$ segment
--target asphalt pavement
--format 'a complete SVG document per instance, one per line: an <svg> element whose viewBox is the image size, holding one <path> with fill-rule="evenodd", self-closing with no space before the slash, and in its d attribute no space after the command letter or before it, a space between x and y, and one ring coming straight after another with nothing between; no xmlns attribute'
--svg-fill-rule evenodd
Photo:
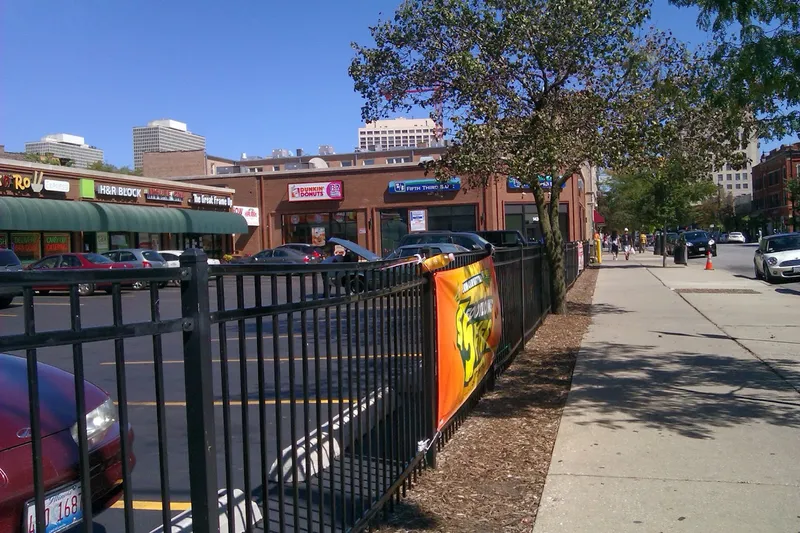
<svg viewBox="0 0 800 533"><path fill-rule="evenodd" d="M212 345L218 477L220 485L244 489L244 471L249 472L252 491L263 485L263 476L282 449L342 412L353 402L379 388L385 388L404 363L410 368L421 343L419 319L407 310L415 308L411 299L397 299L404 311L389 312L390 301L313 311L285 313L258 321L254 319L212 326ZM132 474L135 531L147 532L161 524L161 454L159 449L154 346L161 347L164 389L164 430L166 438L168 484L173 515L189 507L189 467L187 454L186 403L182 334L163 335L156 343L152 337L126 338L122 354L115 351L114 341L93 342L82 345L86 379L105 389L114 400L119 400L118 377L122 376L127 387L127 412L135 434L134 451L138 462ZM67 330L70 325L69 296L53 293L33 298L37 332ZM296 279L289 291L284 279L262 288L262 304L323 298L320 282L308 279L302 290ZM102 293L81 299L80 308L82 327L112 324L112 297ZM123 322L128 323L151 321L150 291L125 290L122 294ZM255 287L243 287L241 302L237 302L236 284L227 279L222 296L211 286L212 312L219 308L233 309L240 303L255 305ZM4 335L24 334L24 312L19 298L11 307L0 311L0 332ZM73 372L73 353L71 345L38 349L39 361ZM180 317L180 288L159 289L158 304L161 319ZM96 518L95 533L124 531L121 502Z"/></svg>

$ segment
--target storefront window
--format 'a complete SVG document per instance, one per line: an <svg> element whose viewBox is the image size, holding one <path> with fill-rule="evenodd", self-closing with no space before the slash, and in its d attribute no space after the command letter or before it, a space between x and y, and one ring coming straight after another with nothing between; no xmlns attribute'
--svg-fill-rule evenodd
<svg viewBox="0 0 800 533"><path fill-rule="evenodd" d="M341 211L343 212L325 213L282 215L283 237L284 243L304 243L323 247L331 236L356 242L358 238L358 231L355 211Z"/></svg>
<svg viewBox="0 0 800 533"><path fill-rule="evenodd" d="M401 238L409 232L408 223L408 209L394 209L390 210L384 210L379 212L380 221L381 241L382 254L386 255L396 249Z"/></svg>
<svg viewBox="0 0 800 533"><path fill-rule="evenodd" d="M476 205L457 205L455 206L445 206L431 207L427 209L428 231L442 231L442 230L471 232L477 230L476 219Z"/></svg>
<svg viewBox="0 0 800 533"><path fill-rule="evenodd" d="M69 233L43 233L44 245L44 256L57 254L68 253L71 251L71 242Z"/></svg>
<svg viewBox="0 0 800 533"><path fill-rule="evenodd" d="M132 241L129 233L124 233L117 232L109 234L110 240L110 250L121 249L135 247L131 245Z"/></svg>
<svg viewBox="0 0 800 533"><path fill-rule="evenodd" d="M7 234L3 233L0 233L0 249L7 249L8 247L8 239Z"/></svg>
<svg viewBox="0 0 800 533"><path fill-rule="evenodd" d="M41 258L41 234L37 233L10 233L10 247L16 254L22 262L30 262L35 261Z"/></svg>
<svg viewBox="0 0 800 533"><path fill-rule="evenodd" d="M537 207L533 204L507 204L505 207L505 228L509 230L518 230L529 240L540 241L543 236L540 225ZM566 204L559 204L559 224L563 241L568 241L569 226L568 207Z"/></svg>

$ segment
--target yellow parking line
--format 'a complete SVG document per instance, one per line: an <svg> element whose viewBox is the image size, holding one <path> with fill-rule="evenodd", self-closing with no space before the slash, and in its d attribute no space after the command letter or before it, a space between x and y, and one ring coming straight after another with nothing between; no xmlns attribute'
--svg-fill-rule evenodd
<svg viewBox="0 0 800 533"><path fill-rule="evenodd" d="M129 401L126 405L137 407L155 407L159 404L154 401ZM330 399L324 398L318 399L310 398L308 403L313 404L318 402L322 404L326 404L331 403L336 404L340 403L338 399ZM187 402L171 401L167 401L163 403L165 407L185 407ZM232 406L241 406L242 402L238 400L232 400L228 403ZM257 398L248 402L248 405L257 406L259 402ZM276 403L274 399L265 399L265 404L272 405ZM214 406L218 407L223 406L223 401L214 401ZM299 394L295 404L302 405L303 401ZM287 404L291 403L290 399L282 399L280 404ZM351 400L345 399L342 403L356 403L356 400ZM116 401L113 404L118 405Z"/></svg>
<svg viewBox="0 0 800 533"><path fill-rule="evenodd" d="M19 315L11 314L0 314L0 317L16 317Z"/></svg>
<svg viewBox="0 0 800 533"><path fill-rule="evenodd" d="M134 510L162 511L162 501L155 501L133 500L132 505ZM170 507L171 511L185 511L191 508L191 502L178 502L170 501ZM114 509L124 509L124 501L120 500L110 507Z"/></svg>

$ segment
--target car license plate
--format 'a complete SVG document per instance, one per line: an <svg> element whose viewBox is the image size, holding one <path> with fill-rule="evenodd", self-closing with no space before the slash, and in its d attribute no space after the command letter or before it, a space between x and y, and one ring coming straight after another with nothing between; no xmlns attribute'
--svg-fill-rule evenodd
<svg viewBox="0 0 800 533"><path fill-rule="evenodd" d="M797 266L793 267L793 273L798 274L800 274L800 266Z"/></svg>
<svg viewBox="0 0 800 533"><path fill-rule="evenodd" d="M80 482L71 485L63 486L45 495L44 504L45 533L56 533L64 530L82 521L81 494ZM34 533L36 529L35 500L26 502L26 517L22 533Z"/></svg>

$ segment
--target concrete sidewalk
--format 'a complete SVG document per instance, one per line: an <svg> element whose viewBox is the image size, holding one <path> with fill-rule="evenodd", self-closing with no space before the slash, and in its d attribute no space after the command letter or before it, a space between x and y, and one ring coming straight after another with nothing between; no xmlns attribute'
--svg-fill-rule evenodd
<svg viewBox="0 0 800 533"><path fill-rule="evenodd" d="M755 280L737 277L723 271L703 271L702 267L660 268L660 258L645 254L626 261L604 261L598 278L593 304L594 318L582 344L534 529L535 533L624 532L800 532L800 319L800 291L790 284L783 293Z"/></svg>

